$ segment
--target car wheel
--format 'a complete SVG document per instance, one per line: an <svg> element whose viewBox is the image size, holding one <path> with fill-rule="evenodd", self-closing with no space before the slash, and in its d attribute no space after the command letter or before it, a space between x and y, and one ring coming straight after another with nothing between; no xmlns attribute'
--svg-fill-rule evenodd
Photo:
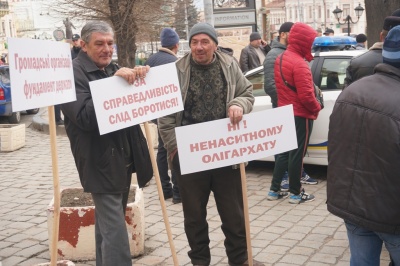
<svg viewBox="0 0 400 266"><path fill-rule="evenodd" d="M19 123L21 120L21 116L20 112L13 112L11 116L8 119L9 123L14 124L19 124Z"/></svg>
<svg viewBox="0 0 400 266"><path fill-rule="evenodd" d="M36 108L34 109L27 110L25 111L29 114L37 114L39 112L40 108Z"/></svg>

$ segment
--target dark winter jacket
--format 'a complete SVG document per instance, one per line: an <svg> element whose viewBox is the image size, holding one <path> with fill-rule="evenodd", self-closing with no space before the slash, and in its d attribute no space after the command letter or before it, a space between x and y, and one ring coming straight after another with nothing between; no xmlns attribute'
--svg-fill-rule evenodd
<svg viewBox="0 0 400 266"><path fill-rule="evenodd" d="M149 58L145 63L145 65L149 65L151 67L158 66L174 62L178 59L176 55L170 50L167 48L161 47L158 52L151 56Z"/></svg>
<svg viewBox="0 0 400 266"><path fill-rule="evenodd" d="M400 181L399 175L400 171L400 69L384 64L378 64L375 69L375 74L359 80L353 83L339 95L330 118L328 142L327 208L330 212L352 223L373 231L400 235L400 199L399 195Z"/></svg>
<svg viewBox="0 0 400 266"><path fill-rule="evenodd" d="M137 172L138 184L142 188L151 178L153 173L146 141L139 125L116 131L106 134L100 135L89 84L89 81L99 80L114 75L118 68L115 64L111 64L105 68L105 71L101 71L88 56L83 50L73 62L73 67L75 82L76 96L77 100L72 102L66 103L61 106L65 119L65 128L70 142L72 153L74 157L81 183L85 192L102 193L124 193L130 186L131 180L128 170L128 165L134 165L133 170ZM110 88L110 96L112 92L112 88Z"/></svg>
<svg viewBox="0 0 400 266"><path fill-rule="evenodd" d="M242 49L239 62L241 71L244 73L250 70L258 67L262 65L263 62L260 62L260 59L257 53L255 48L251 45L249 43L249 45ZM261 51L265 54L266 56L270 49L271 49L269 45L267 45L264 47L260 46Z"/></svg>
<svg viewBox="0 0 400 266"><path fill-rule="evenodd" d="M275 82L274 75L274 66L277 56L286 50L286 45L281 44L280 42L274 39L271 43L271 49L268 53L263 63L264 69L264 89L266 93L267 94L271 97L271 101L274 107L278 106L278 101Z"/></svg>
<svg viewBox="0 0 400 266"><path fill-rule="evenodd" d="M308 61L312 61L311 47L317 33L309 25L302 23L296 23L291 27L290 36L288 40L288 46L286 51L277 57L274 67L275 79L278 97L278 106L285 106L291 104L293 104L294 115L300 117L316 120L321 107L315 96L314 85L311 71L308 64L304 59ZM281 71L286 81L297 89L296 92L285 85L281 75ZM280 60L283 55L282 66L281 68Z"/></svg>
<svg viewBox="0 0 400 266"><path fill-rule="evenodd" d="M346 77L344 83L344 89L348 86L353 82L362 78L363 77L368 76L373 74L374 69L377 64L382 63L382 48L383 42L378 42L373 45L367 52L355 57L351 60L349 65L346 70Z"/></svg>
<svg viewBox="0 0 400 266"><path fill-rule="evenodd" d="M71 58L72 60L76 58L78 55L81 49L81 47L74 47L76 46L72 47L71 52Z"/></svg>

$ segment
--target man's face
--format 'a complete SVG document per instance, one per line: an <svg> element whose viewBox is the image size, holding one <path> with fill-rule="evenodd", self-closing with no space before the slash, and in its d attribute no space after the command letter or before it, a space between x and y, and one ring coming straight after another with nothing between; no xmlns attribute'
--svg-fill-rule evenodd
<svg viewBox="0 0 400 266"><path fill-rule="evenodd" d="M76 47L80 47L81 46L80 41L80 39L73 39L72 42L73 46Z"/></svg>
<svg viewBox="0 0 400 266"><path fill-rule="evenodd" d="M87 54L96 65L99 69L103 69L110 64L112 59L114 39L113 38L113 34L109 33L95 32L91 34L90 41L87 43L83 41L81 43L83 51L87 53Z"/></svg>
<svg viewBox="0 0 400 266"><path fill-rule="evenodd" d="M281 32L279 40L280 40L280 43L287 46L288 44L289 32Z"/></svg>
<svg viewBox="0 0 400 266"><path fill-rule="evenodd" d="M214 52L216 51L217 47L216 43L206 34L201 34L196 35L192 37L190 44L192 59L193 57L194 61L201 65L206 65L211 63L213 59Z"/></svg>
<svg viewBox="0 0 400 266"><path fill-rule="evenodd" d="M251 45L256 48L260 46L261 44L261 39L257 39L259 40L254 40L250 42Z"/></svg>

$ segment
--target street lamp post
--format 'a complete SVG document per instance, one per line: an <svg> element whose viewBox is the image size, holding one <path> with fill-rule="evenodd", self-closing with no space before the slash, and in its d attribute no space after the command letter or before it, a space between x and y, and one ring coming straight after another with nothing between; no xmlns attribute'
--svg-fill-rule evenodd
<svg viewBox="0 0 400 266"><path fill-rule="evenodd" d="M358 6L354 9L357 17L357 21L353 22L353 21L350 15L346 15L348 16L343 20L345 21L344 23L340 23L340 19L343 11L337 7L336 8L333 12L335 16L335 17L340 25L344 25L347 21L348 29L348 36L350 36L350 21L352 24L356 24L359 20L360 17L362 16L364 9L361 5L360 3L359 6Z"/></svg>

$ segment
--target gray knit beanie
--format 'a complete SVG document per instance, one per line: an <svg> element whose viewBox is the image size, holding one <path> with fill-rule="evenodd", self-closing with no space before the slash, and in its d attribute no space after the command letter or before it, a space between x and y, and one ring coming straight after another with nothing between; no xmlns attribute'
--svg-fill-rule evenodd
<svg viewBox="0 0 400 266"><path fill-rule="evenodd" d="M218 38L217 33L214 28L210 24L202 22L203 23L198 23L194 25L191 29L189 33L189 44L190 44L192 37L198 34L200 34L202 33L207 35L214 40L217 45L218 43Z"/></svg>

